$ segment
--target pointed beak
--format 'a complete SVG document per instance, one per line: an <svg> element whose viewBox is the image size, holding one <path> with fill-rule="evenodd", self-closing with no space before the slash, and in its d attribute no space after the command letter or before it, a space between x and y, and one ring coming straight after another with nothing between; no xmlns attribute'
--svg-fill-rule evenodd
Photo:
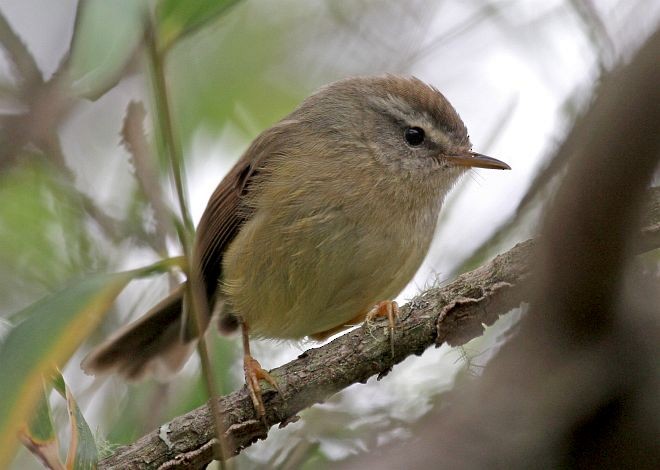
<svg viewBox="0 0 660 470"><path fill-rule="evenodd" d="M509 170L512 168L507 164L494 158L467 150L456 155L448 155L444 156L445 160L452 165L468 167L483 168L492 169Z"/></svg>

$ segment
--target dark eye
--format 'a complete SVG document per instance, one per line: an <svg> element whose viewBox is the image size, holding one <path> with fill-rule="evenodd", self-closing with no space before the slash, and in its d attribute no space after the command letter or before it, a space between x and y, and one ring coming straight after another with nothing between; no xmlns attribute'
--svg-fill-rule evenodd
<svg viewBox="0 0 660 470"><path fill-rule="evenodd" d="M425 137L425 133L423 129L419 127L408 127L404 133L404 137L407 143L412 146L417 146L421 145L424 141Z"/></svg>

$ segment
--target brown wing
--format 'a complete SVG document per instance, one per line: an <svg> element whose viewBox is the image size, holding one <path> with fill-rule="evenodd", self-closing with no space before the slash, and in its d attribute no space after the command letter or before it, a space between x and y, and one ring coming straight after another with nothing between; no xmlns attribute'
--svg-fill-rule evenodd
<svg viewBox="0 0 660 470"><path fill-rule="evenodd" d="M225 251L240 229L243 223L251 217L253 209L244 203L245 197L249 192L256 190L253 184L257 173L265 177L263 170L268 164L269 156L286 154L287 135L293 134L292 129L298 122L294 120L285 120L270 128L257 137L238 162L220 183L211 197L197 229L195 244L195 260L201 271L210 304L215 300L216 291L222 276L222 259Z"/></svg>
<svg viewBox="0 0 660 470"><path fill-rule="evenodd" d="M194 262L202 274L209 300L213 302L222 274L222 259L226 249L239 231L243 223L251 217L253 210L244 202L246 194L258 190L259 184L253 184L257 174L261 173L260 180L267 178L267 168L270 157L286 155L288 146L293 145L297 120L286 120L281 122L260 135L221 182L211 197L198 227L195 241ZM197 328L190 325L182 315L185 311L184 287L180 286L170 296L154 307L141 319L127 326L93 352L84 360L83 368L94 373L115 369L127 377L135 379L150 371L160 375L158 371L174 372L182 366L192 350L191 341L196 335ZM202 326L202 331L208 326L208 317Z"/></svg>
<svg viewBox="0 0 660 470"><path fill-rule="evenodd" d="M241 159L224 178L213 193L197 228L195 250L195 261L201 271L209 301L213 301L218 283L222 273L222 259L224 251L238 232L241 226L249 215L241 204L243 194L252 175L255 171L255 167L252 162L245 158Z"/></svg>

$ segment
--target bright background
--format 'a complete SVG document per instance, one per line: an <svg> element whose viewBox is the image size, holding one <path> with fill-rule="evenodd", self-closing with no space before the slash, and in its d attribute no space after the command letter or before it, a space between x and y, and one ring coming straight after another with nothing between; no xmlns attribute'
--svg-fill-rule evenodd
<svg viewBox="0 0 660 470"><path fill-rule="evenodd" d="M514 169L510 172L472 171L447 199L433 248L419 273L399 298L403 302L427 285L443 281L534 234L543 201L552 193L553 179L545 180L542 190L499 238L471 258L472 254L515 215L519 203L584 105L589 102L602 71L627 58L659 22L660 2L649 0L463 1L415 0L408 1L242 0L225 14L174 44L168 56L167 73L176 125L186 158L187 181L193 217L197 222L213 189L250 142L261 131L287 113L318 86L346 76L389 72L416 76L442 90L463 118L476 150L506 161ZM64 180L51 168L31 158L0 166L0 319L85 273L140 267L160 258L140 237L154 232L153 210L138 195L130 154L120 144L120 131L128 103L135 99L151 109L151 91L143 60L139 56L125 70L120 81L96 100L80 100L61 122L58 131L62 153L74 177ZM437 403L458 377L479 372L516 315L510 315L464 349L454 350L444 347L407 360L381 381L352 387L302 414L303 420L282 430L271 430L268 440L254 445L238 458L242 468L256 468L267 463L293 469L302 462L310 467L411 435L410 425ZM196 356L170 385L150 381L128 385L115 377L98 381L81 373L78 363L87 351L120 325L143 312L167 292L167 279L136 281L123 293L104 324L66 367L65 376L97 435L113 444L128 443L168 419L205 402ZM89 0L72 60L75 89L82 94L119 72L140 39L138 9L134 0ZM70 45L77 1L0 0L0 11L26 45L46 80L53 74ZM211 336L213 362L226 392L241 386L242 380L238 339ZM311 344L256 341L253 354L269 369L292 359ZM11 115L22 111L21 101L12 94L17 82L6 56L0 56L0 114ZM116 238L107 235L78 204L79 196L84 194L118 222ZM40 468L34 459L23 451L14 468ZM162 183L169 204L177 206L165 176ZM180 253L174 238L167 239L171 256ZM64 421L65 409L55 404L56 417Z"/></svg>

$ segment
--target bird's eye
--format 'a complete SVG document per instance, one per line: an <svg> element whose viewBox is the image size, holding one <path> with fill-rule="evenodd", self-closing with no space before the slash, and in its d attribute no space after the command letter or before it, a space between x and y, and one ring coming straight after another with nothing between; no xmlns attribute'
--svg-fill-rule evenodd
<svg viewBox="0 0 660 470"><path fill-rule="evenodd" d="M425 133L423 129L419 127L410 127L405 130L404 135L406 142L411 146L417 146L421 145L424 141L425 137Z"/></svg>

